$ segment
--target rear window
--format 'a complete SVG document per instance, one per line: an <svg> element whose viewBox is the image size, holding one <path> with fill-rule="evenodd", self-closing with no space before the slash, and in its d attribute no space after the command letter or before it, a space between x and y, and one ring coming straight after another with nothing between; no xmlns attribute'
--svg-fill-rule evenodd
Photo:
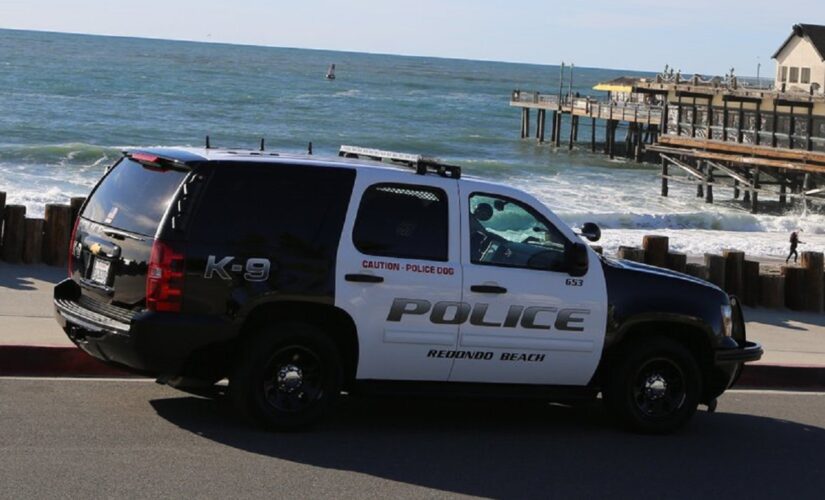
<svg viewBox="0 0 825 500"><path fill-rule="evenodd" d="M150 236L154 235L168 206L188 172L177 170L158 170L145 167L141 164L124 158L104 179L91 196L82 215L86 218L99 223L127 231Z"/></svg>

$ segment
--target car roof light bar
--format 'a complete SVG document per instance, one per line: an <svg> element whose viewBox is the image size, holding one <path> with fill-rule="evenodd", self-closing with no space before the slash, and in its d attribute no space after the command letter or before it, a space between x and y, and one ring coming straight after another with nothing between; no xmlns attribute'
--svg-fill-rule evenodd
<svg viewBox="0 0 825 500"><path fill-rule="evenodd" d="M416 169L415 170L418 175L425 175L429 172L435 173L443 177L457 179L461 177L461 167L440 162L439 160L421 155L354 146L345 145L341 145L339 151L338 155L342 157L373 160L381 162L386 161Z"/></svg>

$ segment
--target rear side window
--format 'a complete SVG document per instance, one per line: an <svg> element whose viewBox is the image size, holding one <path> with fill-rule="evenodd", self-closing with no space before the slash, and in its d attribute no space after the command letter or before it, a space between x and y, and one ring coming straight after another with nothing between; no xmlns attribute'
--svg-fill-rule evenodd
<svg viewBox="0 0 825 500"><path fill-rule="evenodd" d="M197 215L190 222L192 239L201 242L213 242L237 246L252 251L277 248L281 254L299 255L306 259L335 258L356 172L348 169L334 168L234 163L221 165L214 170L197 209Z"/></svg>
<svg viewBox="0 0 825 500"><path fill-rule="evenodd" d="M89 200L82 215L89 220L127 231L149 236L154 236L165 212L176 192L186 176L188 172L173 169L161 170L149 168L129 159L124 159L106 175Z"/></svg>
<svg viewBox="0 0 825 500"><path fill-rule="evenodd" d="M444 190L425 186L398 184L375 184L366 190L361 201L353 233L353 243L360 252L369 255L441 261L448 261L448 201Z"/></svg>

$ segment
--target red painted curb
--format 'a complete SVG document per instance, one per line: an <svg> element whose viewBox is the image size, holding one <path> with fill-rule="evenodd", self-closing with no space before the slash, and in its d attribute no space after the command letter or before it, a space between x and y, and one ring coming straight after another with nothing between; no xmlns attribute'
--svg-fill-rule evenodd
<svg viewBox="0 0 825 500"><path fill-rule="evenodd" d="M81 377L131 377L135 375L103 363L75 347L37 346L0 346L0 376L50 376ZM749 364L744 369L735 388L784 389L825 390L825 366Z"/></svg>
<svg viewBox="0 0 825 500"><path fill-rule="evenodd" d="M753 364L746 365L740 378L734 388L784 389L825 390L825 366Z"/></svg>
<svg viewBox="0 0 825 500"><path fill-rule="evenodd" d="M0 347L0 376L44 376L113 377L135 376L127 372L109 366L87 354L77 347L39 346L26 346L6 345Z"/></svg>

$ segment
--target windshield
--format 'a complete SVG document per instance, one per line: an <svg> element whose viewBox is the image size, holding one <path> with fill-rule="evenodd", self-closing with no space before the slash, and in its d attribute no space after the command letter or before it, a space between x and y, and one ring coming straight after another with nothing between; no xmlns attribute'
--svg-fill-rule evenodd
<svg viewBox="0 0 825 500"><path fill-rule="evenodd" d="M131 232L150 236L154 236L162 218L175 193L188 172L170 169L160 170L147 167L129 159L125 159L113 168L94 192L88 202L81 216L95 222Z"/></svg>

